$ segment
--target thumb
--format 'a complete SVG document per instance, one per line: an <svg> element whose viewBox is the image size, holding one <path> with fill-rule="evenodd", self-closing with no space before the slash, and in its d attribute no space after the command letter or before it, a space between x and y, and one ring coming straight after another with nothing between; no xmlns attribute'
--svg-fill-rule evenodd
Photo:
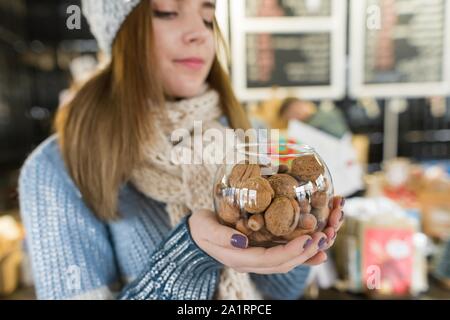
<svg viewBox="0 0 450 320"><path fill-rule="evenodd" d="M207 210L203 210L197 213L202 214L202 220L204 224L201 229L202 229L203 238L209 242L215 245L226 248L234 248L244 249L248 247L248 240L247 236L240 232L230 227L225 226L220 224L214 212Z"/></svg>

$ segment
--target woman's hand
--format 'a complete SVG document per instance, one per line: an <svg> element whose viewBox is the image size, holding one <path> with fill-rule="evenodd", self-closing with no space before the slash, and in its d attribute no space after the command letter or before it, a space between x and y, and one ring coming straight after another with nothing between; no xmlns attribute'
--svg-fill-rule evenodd
<svg viewBox="0 0 450 320"><path fill-rule="evenodd" d="M343 209L345 204L345 199L342 197L334 197L330 202L330 215L328 219L328 223L327 227L322 232L327 235L327 240L322 247L320 251L316 255L306 262L306 264L311 265L317 265L322 263L327 260L327 254L324 252L334 245L339 229L341 228L344 221L344 213Z"/></svg>
<svg viewBox="0 0 450 320"><path fill-rule="evenodd" d="M267 249L258 247L247 248L248 244L248 238L243 234L234 229L220 224L212 211L204 210L200 210L193 213L188 222L192 236L197 245L209 255L225 265L239 272L248 272L262 274L285 273L306 262L316 255L319 249L319 243L321 239L326 239L326 235L320 232L316 233L312 236L302 236L295 239L286 244Z"/></svg>
<svg viewBox="0 0 450 320"><path fill-rule="evenodd" d="M337 233L341 228L344 221L344 211L343 211L345 203L345 198L341 197L334 197L330 203L330 210L331 210L329 218L327 227L324 229L324 233L327 234L328 240L328 245L325 250L329 248L333 245L335 240L337 236Z"/></svg>
<svg viewBox="0 0 450 320"><path fill-rule="evenodd" d="M189 226L193 239L199 247L212 257L223 264L239 272L248 272L260 274L286 273L300 265L315 265L323 263L328 258L324 251L333 245L337 232L342 224L341 216L343 202L341 197L337 197L332 200L333 209L330 214L328 227L322 232L317 232L312 235L301 236L284 245L268 248L254 247L248 248L248 238L243 234L232 228L220 224L212 211L206 210L200 210L194 213L188 220Z"/></svg>

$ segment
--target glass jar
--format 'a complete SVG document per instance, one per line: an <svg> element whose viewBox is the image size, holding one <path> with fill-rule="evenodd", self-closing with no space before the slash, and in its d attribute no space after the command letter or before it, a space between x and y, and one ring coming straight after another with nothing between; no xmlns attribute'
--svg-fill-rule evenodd
<svg viewBox="0 0 450 320"><path fill-rule="evenodd" d="M308 146L289 143L269 144L238 144L231 153L227 154L223 164L219 166L214 179L213 193L215 209L220 222L241 232L248 236L250 246L270 247L285 243L299 236L323 230L327 224L332 199L334 192L332 178L327 166L314 149Z"/></svg>

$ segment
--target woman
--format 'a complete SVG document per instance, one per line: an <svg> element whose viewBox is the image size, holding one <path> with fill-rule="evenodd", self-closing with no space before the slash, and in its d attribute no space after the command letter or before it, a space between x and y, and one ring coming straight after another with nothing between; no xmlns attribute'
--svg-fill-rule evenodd
<svg viewBox="0 0 450 320"><path fill-rule="evenodd" d="M304 288L309 266L321 263L327 259L324 250L331 246L342 221L341 198L335 198L329 226L324 232L298 238L285 245L270 249L247 248L247 237L218 223L212 210L209 175L202 176L201 172L189 165L175 166L166 157L172 145L168 139L170 132L180 127L192 129L192 119L203 120L212 127L227 123L234 128L248 129L249 125L246 116L233 94L226 75L220 66L216 54L217 27L214 18L214 2L202 0L113 0L84 0L83 10L103 52L111 58L110 62L84 85L67 105L60 108L55 121L56 133L34 151L22 168L19 184L21 211L25 226L38 298L51 299L112 299L245 299L266 296L282 299L297 298Z"/></svg>

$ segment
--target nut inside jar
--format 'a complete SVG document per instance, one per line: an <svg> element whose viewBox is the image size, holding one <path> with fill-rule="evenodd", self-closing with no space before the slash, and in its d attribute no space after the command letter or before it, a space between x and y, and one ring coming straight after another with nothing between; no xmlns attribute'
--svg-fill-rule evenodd
<svg viewBox="0 0 450 320"><path fill-rule="evenodd" d="M289 162L274 165L241 163L233 166L227 178L228 182L220 196L216 191L216 202L220 220L249 237L250 245L267 247L287 242L299 236L320 231L325 227L330 211L328 204L333 194L331 177L326 167L319 157L314 152L291 157ZM228 194L228 202L221 203L224 194ZM269 176L268 172L273 172Z"/></svg>

